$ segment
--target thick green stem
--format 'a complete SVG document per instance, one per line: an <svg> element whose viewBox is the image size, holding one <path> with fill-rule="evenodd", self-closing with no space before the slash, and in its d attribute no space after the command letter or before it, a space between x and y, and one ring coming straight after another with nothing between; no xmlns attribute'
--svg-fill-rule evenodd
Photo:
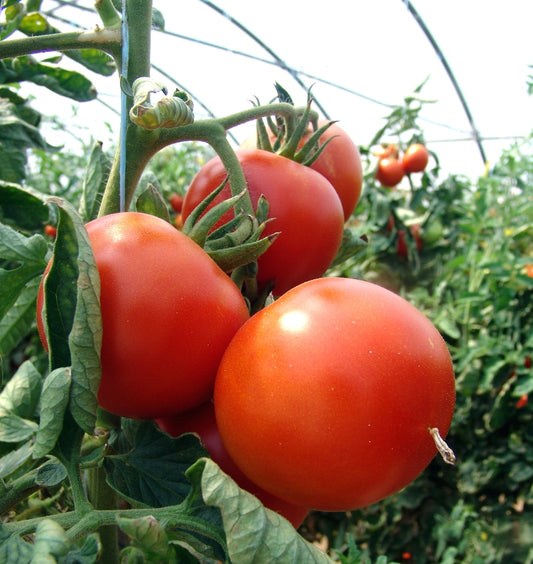
<svg viewBox="0 0 533 564"><path fill-rule="evenodd" d="M117 30L101 29L102 30L60 33L16 39L6 40L0 42L0 59L16 57L40 52L63 51L92 48L99 49L109 54L116 60L120 60L121 31Z"/></svg>
<svg viewBox="0 0 533 564"><path fill-rule="evenodd" d="M35 481L37 473L37 470L33 470L9 484L0 498L0 514L4 513L10 509L19 502L38 490L39 488Z"/></svg>
<svg viewBox="0 0 533 564"><path fill-rule="evenodd" d="M118 505L118 494L107 484L105 470L101 467L97 467L87 470L87 476L90 499L96 510L116 510ZM101 560L102 564L108 563L113 564L118 561L119 548L118 547L118 529L115 523L102 525L99 532L102 549Z"/></svg>

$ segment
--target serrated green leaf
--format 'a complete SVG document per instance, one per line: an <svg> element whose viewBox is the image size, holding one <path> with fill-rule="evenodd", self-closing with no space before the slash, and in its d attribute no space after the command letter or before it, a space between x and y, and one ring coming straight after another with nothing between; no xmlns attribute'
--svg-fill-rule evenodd
<svg viewBox="0 0 533 564"><path fill-rule="evenodd" d="M17 371L7 383L0 394L0 415L13 414L23 418L30 418L35 415L41 391L42 383L42 378L40 374L34 366L31 361L25 361L20 366Z"/></svg>
<svg viewBox="0 0 533 564"><path fill-rule="evenodd" d="M0 478L4 478L16 470L30 458L33 447L33 441L28 441L18 448L1 457L0 460Z"/></svg>
<svg viewBox="0 0 533 564"><path fill-rule="evenodd" d="M42 487L52 487L61 483L67 476L67 471L63 464L56 459L54 459L42 465L38 470L35 482Z"/></svg>
<svg viewBox="0 0 533 564"><path fill-rule="evenodd" d="M122 420L125 428L119 435L115 435L109 442L113 449L119 450L119 454L105 457L104 464L110 485L125 498L147 506L160 507L181 503L189 494L190 484L183 473L198 457L208 455L194 435L187 435L174 439L159 430L152 421L142 421Z"/></svg>
<svg viewBox="0 0 533 564"><path fill-rule="evenodd" d="M43 224L49 220L49 212L42 199L28 190L17 184L0 180L0 210L1 216L4 220L8 220L16 225L16 226L29 231L34 231L42 228Z"/></svg>
<svg viewBox="0 0 533 564"><path fill-rule="evenodd" d="M97 562L100 556L101 548L100 539L98 533L92 533L86 537L82 547L69 551L61 561L61 564L93 564Z"/></svg>
<svg viewBox="0 0 533 564"><path fill-rule="evenodd" d="M72 380L69 409L78 425L87 433L93 433L96 418L97 404L97 393L101 374L100 355L102 332L100 308L99 304L100 286L99 276L87 232L81 218L70 203L54 198L49 200L56 204L59 210L59 221L53 262L45 282L45 299L44 318L47 329L51 369L68 366L72 367Z"/></svg>
<svg viewBox="0 0 533 564"><path fill-rule="evenodd" d="M36 433L38 426L35 422L25 419L13 414L8 414L6 415L0 416L0 442L13 443L20 442L28 439Z"/></svg>
<svg viewBox="0 0 533 564"><path fill-rule="evenodd" d="M226 534L228 555L231 562L239 562L239 564L253 564L259 562L275 562L279 564L304 564L331 563L332 561L326 554L299 535L288 521L278 514L264 507L256 497L243 490L228 476L210 459L200 459L187 473L193 483L200 478L202 495L206 504L219 508L222 515L224 529Z"/></svg>
<svg viewBox="0 0 533 564"><path fill-rule="evenodd" d="M100 204L104 191L110 168L110 163L108 158L102 150L102 143L98 141L93 144L84 178L79 210L80 216L87 222L97 217Z"/></svg>
<svg viewBox="0 0 533 564"><path fill-rule="evenodd" d="M39 276L29 281L21 291L15 302L0 320L0 356L7 356L28 334L32 328L35 318L35 308L36 298L40 281Z"/></svg>
<svg viewBox="0 0 533 564"><path fill-rule="evenodd" d="M41 395L41 403L39 427L36 438L33 455L35 459L41 458L50 452L56 444L63 427L63 420L66 408L69 402L69 394L72 380L71 375L71 369L68 367L62 367L52 371L47 377L44 382Z"/></svg>

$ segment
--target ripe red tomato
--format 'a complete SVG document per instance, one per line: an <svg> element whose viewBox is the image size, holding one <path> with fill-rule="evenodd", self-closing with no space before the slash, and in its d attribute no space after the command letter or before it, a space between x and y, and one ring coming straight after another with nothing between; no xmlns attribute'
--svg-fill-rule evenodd
<svg viewBox="0 0 533 564"><path fill-rule="evenodd" d="M215 382L214 402L218 427L224 444L233 460L251 480L273 494L296 504L324 511L344 511L370 505L400 490L418 476L437 452L430 428L438 428L443 438L449 429L455 405L455 385L452 361L444 340L429 320L401 297L375 284L353 279L327 277L303 283L251 317L234 336L222 359Z"/></svg>
<svg viewBox="0 0 533 564"><path fill-rule="evenodd" d="M46 235L51 238L55 239L55 238L57 234L57 229L55 226L51 225L45 225L44 230L45 235Z"/></svg>
<svg viewBox="0 0 533 564"><path fill-rule="evenodd" d="M144 213L126 212L104 216L88 223L87 229L100 277L103 338L101 354L102 376L98 394L99 405L117 415L136 418L153 418L185 411L201 404L211 397L218 364L227 345L236 331L249 317L248 309L239 289L200 247L164 220ZM41 316L43 298L42 281L37 306L37 320L42 340L46 344Z"/></svg>
<svg viewBox="0 0 533 564"><path fill-rule="evenodd" d="M410 145L403 155L401 163L405 173L411 173L422 172L427 166L429 158L429 153L426 147L418 142L414 144Z"/></svg>
<svg viewBox="0 0 533 564"><path fill-rule="evenodd" d="M320 136L320 146L331 140L316 160L309 167L320 173L330 182L340 198L343 209L345 221L350 217L357 205L361 194L363 179L363 172L359 150L348 134L338 124L333 124ZM241 149L248 148L255 148L257 142L255 133L241 144ZM302 139L299 148L305 143L313 132L310 128L308 133ZM318 120L318 128L329 122L324 120ZM275 141L275 135L271 133L271 142Z"/></svg>
<svg viewBox="0 0 533 564"><path fill-rule="evenodd" d="M398 233L397 246L396 251L399 256L404 257L408 257L408 251L406 239L406 234L404 230L399 230ZM410 231L414 239L417 251L421 251L423 243L420 234L420 230L421 226L417 224L410 227Z"/></svg>
<svg viewBox="0 0 533 564"><path fill-rule="evenodd" d="M212 400L195 409L175 416L157 419L156 422L161 429L175 438L185 433L193 433L197 434L211 457L225 473L232 477L239 486L257 497L264 506L280 514L290 521L296 529L300 526L309 512L307 508L295 505L276 497L262 489L247 478L235 464L229 455L222 442L216 423L214 408Z"/></svg>
<svg viewBox="0 0 533 564"><path fill-rule="evenodd" d="M173 193L170 197L169 202L174 212L178 213L177 214L181 213L183 202L183 196L177 193Z"/></svg>
<svg viewBox="0 0 533 564"><path fill-rule="evenodd" d="M400 183L405 174L403 167L398 159L390 157L379 159L376 175L376 179L380 182L380 184L386 187L393 187Z"/></svg>
<svg viewBox="0 0 533 564"><path fill-rule="evenodd" d="M331 185L322 175L307 167L273 153L255 149L236 151L244 172L254 207L260 196L264 194L269 204L269 217L273 218L266 226L263 232L264 236L277 232L282 232L265 253L259 257L257 280L261 287L272 281L274 285L273 293L277 296L304 281L322 276L329 266L341 244L344 226L343 211L339 198ZM182 213L184 222L195 207L223 181L227 173L219 158L215 157L204 165L195 177L185 195ZM230 194L230 187L226 186L219 196L215 199L215 203L226 199ZM233 217L232 211L226 214L218 224L224 223Z"/></svg>

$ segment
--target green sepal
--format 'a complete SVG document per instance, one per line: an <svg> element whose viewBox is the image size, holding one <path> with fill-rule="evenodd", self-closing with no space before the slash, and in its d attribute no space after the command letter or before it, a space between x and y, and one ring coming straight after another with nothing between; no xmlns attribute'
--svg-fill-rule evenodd
<svg viewBox="0 0 533 564"><path fill-rule="evenodd" d="M152 184L148 183L147 187L141 193L136 201L136 211L149 214L160 218L170 223L170 215L166 204L160 191Z"/></svg>
<svg viewBox="0 0 533 564"><path fill-rule="evenodd" d="M268 249L278 235L277 233L258 240L241 244L236 247L213 250L214 251L205 250L209 255L217 264L220 268L226 272L230 272L240 266L246 265L255 261Z"/></svg>

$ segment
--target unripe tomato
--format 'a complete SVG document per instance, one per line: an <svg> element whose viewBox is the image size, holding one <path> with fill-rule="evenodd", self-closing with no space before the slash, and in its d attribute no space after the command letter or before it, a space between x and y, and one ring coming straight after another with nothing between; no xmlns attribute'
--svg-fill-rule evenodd
<svg viewBox="0 0 533 564"><path fill-rule="evenodd" d="M218 428L224 444L233 460L252 481L278 497L303 506L326 511L344 511L370 505L400 490L418 476L438 451L430 429L438 428L443 438L449 429L455 405L455 385L452 361L445 342L437 330L423 314L398 295L374 284L354 279L325 277L307 282L291 290L250 318L237 332L223 356L215 382L214 402Z"/></svg>
<svg viewBox="0 0 533 564"><path fill-rule="evenodd" d="M383 186L392 188L401 182L405 174L403 167L398 159L390 157L385 157L387 158L379 159L378 166L376 173L376 178L380 183Z"/></svg>
<svg viewBox="0 0 533 564"><path fill-rule="evenodd" d="M304 281L322 276L333 260L341 244L344 228L343 210L338 196L330 183L325 177L308 167L267 151L255 149L237 150L237 156L242 166L254 208L263 194L269 205L269 220L263 232L264 236L279 232L280 234L264 254L259 257L257 279L259 286L264 286L269 283L274 283L273 293L277 296ZM227 173L220 159L216 157L204 165L194 178L185 195L182 214L184 222L195 207L223 182ZM231 188L228 184L217 197L212 205L229 197ZM235 216L231 210L215 226L221 225Z"/></svg>
<svg viewBox="0 0 533 564"><path fill-rule="evenodd" d="M235 464L229 455L222 442L216 423L214 408L212 400L195 409L178 415L157 419L156 422L161 429L173 437L177 437L185 433L193 433L197 434L213 461L241 487L258 498L264 506L280 514L290 521L295 528L301 525L309 511L308 509L288 502L270 494L249 480Z"/></svg>
<svg viewBox="0 0 533 564"><path fill-rule="evenodd" d="M403 155L401 163L405 173L411 173L422 172L427 166L429 158L429 153L426 147L418 142L414 144L410 145Z"/></svg>
<svg viewBox="0 0 533 564"><path fill-rule="evenodd" d="M211 397L217 368L225 348L237 330L249 317L247 305L236 285L199 246L164 220L144 213L125 212L104 216L90 222L86 226L100 277L103 338L101 353L102 376L98 393L99 404L106 410L120 416L136 418L153 418L178 413L200 405ZM42 316L44 275L37 301L37 321L41 337L46 347Z"/></svg>

